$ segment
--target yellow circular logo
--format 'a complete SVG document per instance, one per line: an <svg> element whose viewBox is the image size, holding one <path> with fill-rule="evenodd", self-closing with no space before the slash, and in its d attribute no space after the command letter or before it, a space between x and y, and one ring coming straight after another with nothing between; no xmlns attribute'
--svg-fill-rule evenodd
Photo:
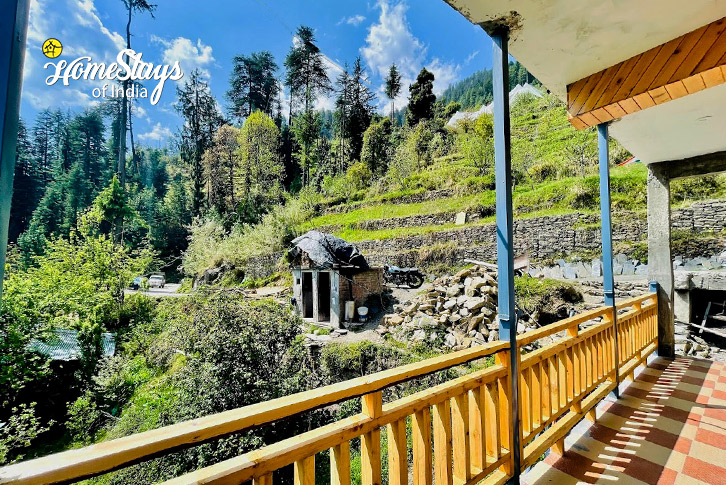
<svg viewBox="0 0 726 485"><path fill-rule="evenodd" d="M49 38L43 43L42 48L44 55L49 58L55 58L59 56L62 52L63 48L61 42L54 38Z"/></svg>

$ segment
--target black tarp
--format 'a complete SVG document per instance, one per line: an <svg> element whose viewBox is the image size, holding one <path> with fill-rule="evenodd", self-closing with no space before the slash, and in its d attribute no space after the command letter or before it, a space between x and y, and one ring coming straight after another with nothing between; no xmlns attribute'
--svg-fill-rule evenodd
<svg viewBox="0 0 726 485"><path fill-rule="evenodd" d="M292 241L293 246L289 251L289 255L292 261L297 261L302 252L306 253L315 267L322 268L329 268L335 265L344 266L353 266L362 269L368 269L369 265L356 246L338 237L318 231L312 230L300 236Z"/></svg>

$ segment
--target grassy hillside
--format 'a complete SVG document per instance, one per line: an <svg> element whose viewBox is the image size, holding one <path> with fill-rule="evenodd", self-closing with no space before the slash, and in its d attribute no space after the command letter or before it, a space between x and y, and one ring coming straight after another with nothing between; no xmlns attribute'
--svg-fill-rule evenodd
<svg viewBox="0 0 726 485"><path fill-rule="evenodd" d="M484 117L458 131L437 132L418 162L405 140L397 149L386 172L376 177L355 165L343 176L326 179L319 190L309 189L272 211L260 224L253 226L237 226L229 232L221 223L208 220L194 227L190 248L185 257L185 270L191 274L198 274L208 268L227 262L237 266L243 265L248 258L284 250L294 236L315 228L321 228L352 242L377 241L405 236L429 234L454 228L453 219L445 223L408 223L405 227L394 221L383 224L365 224L369 221L464 212L476 216L465 227L493 221L495 204L493 146L490 117ZM594 130L577 131L569 124L564 106L550 94L539 98L523 98L512 107L512 140L513 202L516 219L575 212L594 213L599 211L599 184L596 135ZM611 170L612 211L646 211L646 169L641 163L623 167L613 166ZM726 196L726 176L715 176L674 182L672 186L673 205L687 204L695 200ZM617 163L631 156L617 142L611 141L612 162ZM412 137L414 132L403 130L403 136Z"/></svg>

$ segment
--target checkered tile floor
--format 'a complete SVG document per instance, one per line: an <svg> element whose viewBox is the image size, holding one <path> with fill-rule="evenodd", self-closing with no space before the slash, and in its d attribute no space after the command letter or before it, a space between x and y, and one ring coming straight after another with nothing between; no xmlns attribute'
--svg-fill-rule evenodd
<svg viewBox="0 0 726 485"><path fill-rule="evenodd" d="M596 424L584 421L567 437L564 456L552 453L523 476L522 482L530 485L590 483L651 484L699 484L726 485L726 365L702 359L678 358L673 361L657 358L636 377L635 382L626 381L620 399L602 402L598 407Z"/></svg>

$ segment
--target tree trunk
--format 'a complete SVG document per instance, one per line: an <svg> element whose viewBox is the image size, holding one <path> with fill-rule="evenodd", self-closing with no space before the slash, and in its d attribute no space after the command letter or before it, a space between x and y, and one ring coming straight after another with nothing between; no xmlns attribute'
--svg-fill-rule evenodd
<svg viewBox="0 0 726 485"><path fill-rule="evenodd" d="M126 92L129 85L129 81L125 80L122 85L123 93L121 111L121 117L119 125L119 147L117 172L119 176L119 180L121 187L125 189L126 179L125 154L126 154L126 127L127 121L126 117L128 108L127 105ZM126 31L127 48L130 49L130 29L132 17L132 4L129 0L128 7L128 17ZM125 62L128 62L128 56L124 56Z"/></svg>

